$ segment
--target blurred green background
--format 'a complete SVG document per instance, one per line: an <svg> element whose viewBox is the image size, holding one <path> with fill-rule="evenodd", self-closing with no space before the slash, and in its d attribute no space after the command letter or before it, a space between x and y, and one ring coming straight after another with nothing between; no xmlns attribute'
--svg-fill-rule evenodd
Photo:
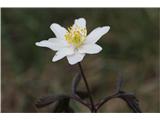
<svg viewBox="0 0 160 120"><path fill-rule="evenodd" d="M1 63L2 67L2 112L50 112L51 108L49 107L42 109L36 109L34 106L34 102L38 97L47 95L63 93L71 94L71 84L73 76L77 73L78 69L77 65L72 66L68 64L66 58L55 63L52 62L52 57L56 53L46 48L42 48L35 46L35 42L54 37L54 35L49 27L53 22L58 23L65 27L72 25L75 19L81 17L86 17L88 33L96 27L101 26L108 25L111 27L110 31L99 40L98 44L102 46L103 50L100 54L94 55L87 55L82 62L85 73L91 88L94 92L94 99L98 101L105 96L109 95L115 91L116 81L119 72L121 72L125 81L124 88L127 91L135 93L140 102L140 106L143 112L160 112L159 85L159 24L159 9L117 9L83 8L84 9L76 8L59 8L55 9L49 8L2 8L1 11L2 17L1 21L2 25L2 39L1 43L2 55ZM99 112L131 112L123 101L119 99L114 99L102 107ZM72 101L72 106L76 112L89 112L86 108ZM79 87L83 89L83 84Z"/></svg>

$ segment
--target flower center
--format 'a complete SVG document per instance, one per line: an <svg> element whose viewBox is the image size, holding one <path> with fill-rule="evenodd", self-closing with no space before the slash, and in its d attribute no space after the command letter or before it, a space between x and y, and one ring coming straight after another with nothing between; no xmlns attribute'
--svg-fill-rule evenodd
<svg viewBox="0 0 160 120"><path fill-rule="evenodd" d="M82 28L78 26L72 26L68 28L68 32L65 34L65 38L68 43L76 47L77 48L81 46L85 40L87 35L87 31L86 28Z"/></svg>

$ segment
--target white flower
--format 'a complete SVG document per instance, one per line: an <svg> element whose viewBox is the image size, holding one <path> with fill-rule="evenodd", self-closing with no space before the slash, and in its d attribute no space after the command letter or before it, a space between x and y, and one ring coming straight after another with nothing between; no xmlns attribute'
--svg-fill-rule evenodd
<svg viewBox="0 0 160 120"><path fill-rule="evenodd" d="M87 36L86 21L84 18L79 18L74 21L74 25L68 28L68 30L58 24L54 23L50 26L51 29L54 33L56 37L57 38L51 38L47 40L39 41L41 42L36 42L36 45L41 47L45 47L49 48L54 51L57 51L55 55L52 60L54 62L59 60L65 57L66 56L68 60L71 65L75 64L83 60L85 54L94 54L98 53L103 49L98 45L95 43L105 34L109 31L110 27L108 26L99 27L95 29L89 34Z"/></svg>

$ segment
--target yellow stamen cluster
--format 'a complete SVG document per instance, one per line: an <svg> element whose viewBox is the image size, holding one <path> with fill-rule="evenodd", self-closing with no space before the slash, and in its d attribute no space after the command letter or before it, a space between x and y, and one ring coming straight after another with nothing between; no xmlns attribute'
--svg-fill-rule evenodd
<svg viewBox="0 0 160 120"><path fill-rule="evenodd" d="M69 44L70 44L76 47L77 48L81 46L85 40L87 35L87 31L86 28L82 28L78 26L72 26L68 28L68 32L65 34L65 38Z"/></svg>

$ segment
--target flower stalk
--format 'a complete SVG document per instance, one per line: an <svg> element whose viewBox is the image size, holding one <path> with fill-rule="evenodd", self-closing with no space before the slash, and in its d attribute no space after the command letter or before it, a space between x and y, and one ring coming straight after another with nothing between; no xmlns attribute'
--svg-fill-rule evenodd
<svg viewBox="0 0 160 120"><path fill-rule="evenodd" d="M80 62L79 61L78 65L80 69L81 74L83 78L86 88L88 93L91 106L91 112L95 112L94 102L92 96L89 86L87 80L83 71L83 69Z"/></svg>

